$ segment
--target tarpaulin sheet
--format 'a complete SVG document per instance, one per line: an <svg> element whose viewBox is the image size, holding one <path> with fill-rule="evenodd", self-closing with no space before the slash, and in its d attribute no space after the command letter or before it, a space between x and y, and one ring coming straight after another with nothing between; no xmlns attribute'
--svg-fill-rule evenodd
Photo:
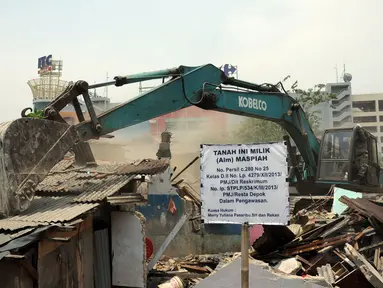
<svg viewBox="0 0 383 288"><path fill-rule="evenodd" d="M53 226L47 226L36 229L33 232L29 234L13 240L0 248L0 260L10 253L9 252L9 251L27 246L29 244L39 239L40 235L40 233L52 227Z"/></svg>

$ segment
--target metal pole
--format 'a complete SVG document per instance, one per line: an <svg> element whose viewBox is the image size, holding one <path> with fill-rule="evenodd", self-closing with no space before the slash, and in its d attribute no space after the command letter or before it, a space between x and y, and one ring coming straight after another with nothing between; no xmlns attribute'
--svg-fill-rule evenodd
<svg viewBox="0 0 383 288"><path fill-rule="evenodd" d="M174 68L173 69L169 69L150 72L146 72L142 73L129 75L125 76L119 76L121 80L121 85L131 84L134 83L151 80L157 79L161 79L165 77L177 76L181 74L182 74L179 68ZM106 82L93 84L88 86L88 89L93 89L108 86L114 85L116 84L116 80L112 80Z"/></svg>
<svg viewBox="0 0 383 288"><path fill-rule="evenodd" d="M197 156L185 167L175 176L173 177L175 178L171 179L171 183L172 182L176 179L187 169L199 159L199 156Z"/></svg>
<svg viewBox="0 0 383 288"><path fill-rule="evenodd" d="M246 222L242 224L241 243L241 288L249 288L249 226L247 222Z"/></svg>

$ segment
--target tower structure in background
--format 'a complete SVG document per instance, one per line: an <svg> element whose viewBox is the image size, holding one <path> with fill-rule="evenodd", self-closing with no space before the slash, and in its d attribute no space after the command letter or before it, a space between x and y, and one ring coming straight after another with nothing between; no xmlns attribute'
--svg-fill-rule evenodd
<svg viewBox="0 0 383 288"><path fill-rule="evenodd" d="M39 78L32 79L27 82L32 92L33 96L33 102L34 108L38 110L42 109L64 91L69 84L69 82L61 79L63 67L63 60L54 60L52 55L42 57L38 58L38 72Z"/></svg>
<svg viewBox="0 0 383 288"><path fill-rule="evenodd" d="M331 83L326 84L326 92L336 95L336 99L332 100L330 103L330 109L328 109L329 115L324 115L323 119L328 119L328 123L325 123L327 127L331 128L332 127L336 128L345 127L353 127L352 110L352 92L351 85L352 75L346 72L345 64L344 69L342 74L343 82Z"/></svg>
<svg viewBox="0 0 383 288"><path fill-rule="evenodd" d="M71 82L67 81L61 79L63 71L63 60L55 60L51 54L49 55L38 58L38 72L39 77L32 79L27 82L32 92L33 98L33 105L34 109L39 110L43 109L66 89ZM111 103L106 91L105 96L101 96L96 93L96 90L88 91L97 114L101 113L110 108L118 104ZM77 116L72 105L67 105L59 114L70 124L74 124L78 122ZM86 120L88 116L86 109L86 105L79 98L80 105L84 114Z"/></svg>

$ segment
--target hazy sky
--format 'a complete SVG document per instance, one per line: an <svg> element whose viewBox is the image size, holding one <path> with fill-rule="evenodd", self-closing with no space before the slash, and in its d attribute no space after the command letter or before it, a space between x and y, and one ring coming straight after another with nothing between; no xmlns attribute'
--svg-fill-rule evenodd
<svg viewBox="0 0 383 288"><path fill-rule="evenodd" d="M145 0L138 1L128 0L33 1L27 0L0 0L0 49L1 55L0 76L2 87L0 121L18 117L22 108L31 106L32 96L26 81L37 76L37 58L49 54L64 61L63 79L68 80L104 81L107 73L111 76L168 68L180 65L196 65L212 63L218 66L225 63L239 65L239 78L257 83L276 82L288 74L299 82L301 88L307 88L317 83L335 82L335 66L342 70L343 62L353 77L353 93L383 92L383 55L383 0L377 0L221 0L165 1ZM127 100L138 93L138 88L109 88L109 95L114 102Z"/></svg>

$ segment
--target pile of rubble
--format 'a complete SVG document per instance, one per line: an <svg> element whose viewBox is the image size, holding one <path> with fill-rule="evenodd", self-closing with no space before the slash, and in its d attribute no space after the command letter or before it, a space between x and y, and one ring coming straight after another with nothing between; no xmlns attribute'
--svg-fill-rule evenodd
<svg viewBox="0 0 383 288"><path fill-rule="evenodd" d="M263 283L269 287L279 287L280 283L292 282L293 287L335 287L340 288L367 287L383 287L383 258L380 251L383 246L383 203L362 198L353 199L343 196L338 199L348 207L340 216L321 210L317 204L314 210L302 210L293 217L289 226L262 226L262 235L256 239L252 245L250 268L250 275L256 275L258 284ZM166 288L171 287L208 287L215 281L233 281L233 286L228 285L224 287L234 287L240 283L240 263L230 264L240 257L240 253L227 253L216 255L189 256L182 258L171 258L163 256L148 276L157 281L154 287ZM222 280L226 275L232 274L228 279Z"/></svg>
<svg viewBox="0 0 383 288"><path fill-rule="evenodd" d="M171 258L163 255L160 260L156 264L153 269L149 274L150 281L147 287L156 287L165 288L176 287L183 288L192 287L203 279L209 276L214 271L223 265L233 260L234 253L222 253L224 254L202 255L191 255L180 258ZM177 283L178 286L174 285Z"/></svg>
<svg viewBox="0 0 383 288"><path fill-rule="evenodd" d="M363 198L351 199L343 195L338 201L348 206L346 210L339 216L321 211L302 211L293 217L291 225L286 227L282 226L263 226L264 232L253 244L254 251L251 257L265 262L275 269L287 274L303 277L312 276L319 276L324 278L329 287L349 288L356 287L383 287L383 257L381 257L381 247L383 247L383 207L381 203Z"/></svg>

